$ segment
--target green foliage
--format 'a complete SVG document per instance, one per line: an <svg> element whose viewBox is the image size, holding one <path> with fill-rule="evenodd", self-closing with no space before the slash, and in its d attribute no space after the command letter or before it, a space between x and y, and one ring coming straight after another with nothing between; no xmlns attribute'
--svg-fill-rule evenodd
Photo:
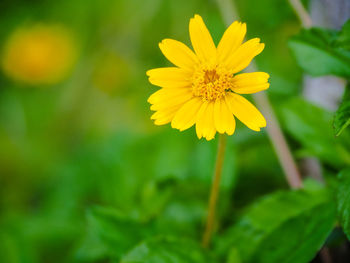
<svg viewBox="0 0 350 263"><path fill-rule="evenodd" d="M339 219L341 225L349 240L350 238L350 169L348 168L348 169L344 170L339 173L338 178L339 182L337 192L337 204Z"/></svg>
<svg viewBox="0 0 350 263"><path fill-rule="evenodd" d="M87 216L87 235L80 248L77 252L77 257L80 261L93 262L97 260L112 258L120 258L126 251L130 249L146 236L149 231L146 224L142 224L132 218L128 218L120 212L113 209L109 209L100 207L96 207L89 210Z"/></svg>
<svg viewBox="0 0 350 263"><path fill-rule="evenodd" d="M328 201L328 203L318 206L306 212L300 216L287 221L277 228L268 236L263 240L258 252L254 255L252 262L262 262L266 263L281 262L291 263L295 262L306 263L316 256L317 253L325 242L327 237L333 229L335 222L335 210L332 203Z"/></svg>
<svg viewBox="0 0 350 263"><path fill-rule="evenodd" d="M261 262L267 263L290 262L306 263L312 259L325 241L326 238L332 229L335 222L335 206L331 196L325 189L316 189L307 191L303 190L287 192L279 192L268 196L254 204L248 210L235 225L224 234L219 243L219 251L227 251L229 247L236 247L243 262L252 262L256 263ZM250 247L245 245L250 243Z"/></svg>
<svg viewBox="0 0 350 263"><path fill-rule="evenodd" d="M333 118L331 113L312 104L302 99L294 98L285 103L281 109L281 119L286 131L302 145L301 156L314 156L319 158L323 161L336 167L343 167L350 164L350 159L349 144L350 142L348 134L344 134L340 139L334 137L332 127L332 120Z"/></svg>
<svg viewBox="0 0 350 263"><path fill-rule="evenodd" d="M343 27L338 36L336 42L336 46L346 49L346 50L350 50L350 20L348 20L343 26Z"/></svg>
<svg viewBox="0 0 350 263"><path fill-rule="evenodd" d="M343 97L343 99L338 109L335 114L334 119L333 125L335 134L337 136L339 136L343 131L350 123L350 90L349 92L350 87L348 85L347 88Z"/></svg>
<svg viewBox="0 0 350 263"><path fill-rule="evenodd" d="M156 45L164 38L173 38L189 44L188 21L196 12L202 15L217 43L225 29L216 1L186 0L117 0L72 0L50 1L2 0L0 4L0 39L3 44L11 32L28 23L57 23L71 31L78 48L78 61L65 80L50 87L27 86L12 80L0 72L0 262L13 263L68 263L79 262L212 263L307 262L315 255L332 227L334 220L334 206L327 190L322 190L315 182L312 187L305 183L307 190L289 191L281 166L265 129L259 133L251 131L238 121L235 134L229 137L222 176L220 197L217 209L217 222L210 252L201 250L199 243L203 230L209 192L214 166L217 141L197 141L194 127L181 133L167 126L155 127L152 123L147 97L156 89L149 84L145 75L145 70L168 63ZM347 95L335 118L334 127L342 135L335 139L332 129L332 114L299 98L302 72L296 62L307 72L314 75L331 74L349 77L350 21L339 32L321 29L305 30L289 42L297 61L294 60L285 42L301 28L291 8L279 0L236 0L243 21L248 25L247 38L260 37L266 45L265 51L255 59L261 70L271 74L271 87L267 92L280 120L296 159L309 156L318 157L328 189L339 169L350 165L350 136L345 126L349 119L346 109ZM346 169L340 176L338 192L338 210L344 230L348 234L348 173Z"/></svg>
<svg viewBox="0 0 350 263"><path fill-rule="evenodd" d="M303 30L297 35L291 38L289 42L289 45L300 67L308 73L315 76L326 75L330 75L330 74L350 78L350 50L348 44L350 34L349 25L346 25L340 32L318 28L314 28L307 30Z"/></svg>
<svg viewBox="0 0 350 263"><path fill-rule="evenodd" d="M191 263L199 263L212 262L208 253L203 251L198 244L193 241L184 239L180 239L169 237L159 237L143 242L137 246L128 253L122 258L121 263L184 263L182 262Z"/></svg>

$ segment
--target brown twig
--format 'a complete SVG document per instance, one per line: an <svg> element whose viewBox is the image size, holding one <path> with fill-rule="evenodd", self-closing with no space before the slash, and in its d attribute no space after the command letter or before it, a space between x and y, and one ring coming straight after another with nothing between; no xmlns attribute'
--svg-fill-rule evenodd
<svg viewBox="0 0 350 263"><path fill-rule="evenodd" d="M288 0L291 6L295 12L299 19L301 23L304 28L310 28L312 25L312 20L310 16L304 7L300 0Z"/></svg>
<svg viewBox="0 0 350 263"><path fill-rule="evenodd" d="M291 188L296 189L302 187L302 180L290 150L281 129L272 107L266 94L264 92L256 94L253 97L258 106L262 111L268 122L267 129L268 134L284 172L287 180ZM203 237L202 242L203 247L208 247L212 236L215 219L216 206L219 193L220 183L226 143L226 135L220 135L215 171L209 201L209 206L206 227ZM219 8L224 20L227 25L231 23L233 18L239 19L238 18L235 7L232 1L228 0L217 0ZM256 66L253 62L250 68L253 71L257 71Z"/></svg>
<svg viewBox="0 0 350 263"><path fill-rule="evenodd" d="M296 189L302 187L302 179L292 155L286 140L281 129L278 121L275 114L268 97L265 92L263 92L253 95L253 98L267 120L267 129L268 135L276 153L278 158L287 180L291 188ZM239 18L232 0L217 0L220 11L227 26L231 24L234 18L239 20ZM252 62L250 67L250 71L257 71L256 63Z"/></svg>
<svg viewBox="0 0 350 263"><path fill-rule="evenodd" d="M294 10L298 17L303 27L307 29L313 26L313 22L311 18L311 17L304 7L300 0L289 0L289 2L291 6ZM327 263L331 263L333 262L330 251L328 247L324 247L320 250L319 254L322 261L322 262ZM321 173L317 173L317 179L321 182L325 181Z"/></svg>
<svg viewBox="0 0 350 263"><path fill-rule="evenodd" d="M266 93L258 93L253 95L253 99L261 110L267 121L267 130L269 137L277 155L280 162L288 183L292 189L297 189L302 187L302 180L297 166L294 160L286 140L270 103Z"/></svg>

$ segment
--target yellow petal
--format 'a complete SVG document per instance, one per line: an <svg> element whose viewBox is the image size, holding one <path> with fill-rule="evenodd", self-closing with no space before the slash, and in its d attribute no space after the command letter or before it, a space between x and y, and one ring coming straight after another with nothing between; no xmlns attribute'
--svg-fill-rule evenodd
<svg viewBox="0 0 350 263"><path fill-rule="evenodd" d="M260 127L261 128L266 126L266 121L262 114L257 109L257 108L246 99L239 95L232 93L227 93L226 97L225 95L226 102L229 108L234 115L243 123L249 128L255 131L260 131Z"/></svg>
<svg viewBox="0 0 350 263"><path fill-rule="evenodd" d="M147 76L149 76L149 81L154 85L167 88L174 88L190 86L191 84L191 78L192 74L187 71L180 68L172 67L169 67L165 68L158 68L146 71Z"/></svg>
<svg viewBox="0 0 350 263"><path fill-rule="evenodd" d="M235 130L235 120L232 113L229 109L224 98L220 98L222 99L218 99L215 101L214 110L214 120L215 126L218 132L221 133L225 133L225 132L229 135L233 134Z"/></svg>
<svg viewBox="0 0 350 263"><path fill-rule="evenodd" d="M216 131L214 121L214 102L204 102L201 107L197 115L196 126L196 132L199 139L203 137L208 141L214 138Z"/></svg>
<svg viewBox="0 0 350 263"><path fill-rule="evenodd" d="M264 72L254 72L252 73L244 73L234 76L233 81L233 86L232 90L237 93L242 94L249 94L258 92L264 90L268 89L270 84L268 82L269 76L270 75Z"/></svg>
<svg viewBox="0 0 350 263"><path fill-rule="evenodd" d="M167 98L160 100L159 100L154 104L151 106L151 110L157 111L155 110L160 110L179 105L182 105L188 101L193 98L193 94L191 90L185 90L184 92L180 92L176 93L177 92L171 93L167 93Z"/></svg>
<svg viewBox="0 0 350 263"><path fill-rule="evenodd" d="M178 41L170 39L164 39L160 44L159 42L159 46L162 52L167 59L175 65L179 67L187 70L192 71L197 63L198 63L198 59L191 49L189 48L184 44Z"/></svg>
<svg viewBox="0 0 350 263"><path fill-rule="evenodd" d="M191 42L194 50L198 57L200 61L205 62L214 62L216 59L216 48L212 38L207 28L204 23L202 18L198 15L195 15L194 18L190 18L189 29Z"/></svg>
<svg viewBox="0 0 350 263"><path fill-rule="evenodd" d="M197 115L200 108L203 103L203 102L200 98L196 97L194 97L182 106L177 112L172 121L171 125L172 127L180 130L181 131L185 130L193 126L196 121Z"/></svg>
<svg viewBox="0 0 350 263"><path fill-rule="evenodd" d="M235 52L240 45L241 45L246 33L246 25L244 22L243 24L237 21L236 21L230 25L225 32L219 43L217 50L217 52L218 60L223 63L226 63L227 58L234 52Z"/></svg>
<svg viewBox="0 0 350 263"><path fill-rule="evenodd" d="M168 123L171 122L174 117L176 113L182 105L179 105L175 106L160 110L154 113L151 117L152 120L156 120L155 121L154 123L157 125L163 125Z"/></svg>
<svg viewBox="0 0 350 263"><path fill-rule="evenodd" d="M244 43L234 52L230 55L227 59L226 65L232 73L236 73L242 70L247 67L255 56L261 53L264 48L264 44L260 43L260 39L258 38L254 38Z"/></svg>
<svg viewBox="0 0 350 263"><path fill-rule="evenodd" d="M184 87L186 88L170 89L164 88L160 89L154 93L148 98L148 102L151 104L167 103L168 102L172 100L176 100L179 97L186 96L186 97L191 94L192 96L192 92L190 88L188 88Z"/></svg>
<svg viewBox="0 0 350 263"><path fill-rule="evenodd" d="M201 106L197 115L196 124L196 133L198 138L201 139L203 135L203 130L204 116L206 109L208 105L208 103L206 100Z"/></svg>
<svg viewBox="0 0 350 263"><path fill-rule="evenodd" d="M165 109L157 111L156 112L152 114L151 119L154 120L158 119L159 118L164 117L164 116L172 113L177 111L181 106L172 106L174 107L169 107Z"/></svg>
<svg viewBox="0 0 350 263"><path fill-rule="evenodd" d="M161 117L160 117L157 119L155 119L154 124L160 126L160 125L164 125L170 123L172 120L176 112L174 113L170 113Z"/></svg>

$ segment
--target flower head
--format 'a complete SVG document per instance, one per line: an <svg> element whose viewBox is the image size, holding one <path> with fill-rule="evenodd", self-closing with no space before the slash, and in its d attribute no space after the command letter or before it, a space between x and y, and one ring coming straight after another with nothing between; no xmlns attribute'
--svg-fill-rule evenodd
<svg viewBox="0 0 350 263"><path fill-rule="evenodd" d="M64 78L75 61L76 56L75 44L71 35L64 27L57 25L52 25L38 24L20 28L13 32L5 44L3 53L2 66L6 74L15 80L33 85L41 85L54 84Z"/></svg>
<svg viewBox="0 0 350 263"><path fill-rule="evenodd" d="M235 130L235 117L245 124L250 129L257 131L266 126L265 118L251 103L239 94L250 94L264 90L269 87L268 79L269 75L263 72L245 73L236 74L249 65L253 58L262 52L264 45L257 37L242 44L246 31L246 24L237 21L231 24L225 32L217 47L215 45L209 32L200 16L196 15L190 20L189 29L190 37L194 52L183 43L170 39L163 40L159 45L162 52L167 59L175 65L175 67L156 68L146 72L151 83L162 88L149 97L148 101L151 105L151 110L156 111L151 117L157 125L163 125L171 122L171 126L182 131L196 124L196 132L199 139L203 137L209 140L213 139L217 131L221 133L233 134Z"/></svg>

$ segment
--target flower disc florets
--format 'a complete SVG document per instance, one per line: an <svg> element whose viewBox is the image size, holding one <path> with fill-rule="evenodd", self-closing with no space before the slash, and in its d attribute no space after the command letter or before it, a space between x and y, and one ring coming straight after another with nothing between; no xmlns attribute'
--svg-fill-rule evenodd
<svg viewBox="0 0 350 263"><path fill-rule="evenodd" d="M205 101L214 101L217 99L222 98L225 94L225 92L229 91L233 85L232 82L233 76L226 70L220 66L216 66L200 65L195 71L193 75L192 82L192 87L194 96L201 97Z"/></svg>

